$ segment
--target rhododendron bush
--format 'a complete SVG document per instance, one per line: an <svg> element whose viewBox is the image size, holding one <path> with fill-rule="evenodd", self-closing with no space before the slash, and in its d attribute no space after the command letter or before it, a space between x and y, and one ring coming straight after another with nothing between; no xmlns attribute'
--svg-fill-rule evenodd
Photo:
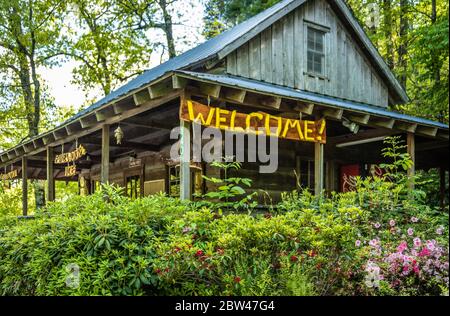
<svg viewBox="0 0 450 316"><path fill-rule="evenodd" d="M440 295L448 293L448 213L431 209L418 200L400 199L393 204L395 199L388 198L393 190L386 190L383 185L368 194L363 185L359 191L325 197L314 197L308 191L285 194L281 203L268 212L247 214L214 210L205 204L187 203L161 196L149 197L132 201L122 195L118 188L106 187L102 191L86 197L73 197L62 203L53 203L32 220L19 220L13 217L0 217L0 293L10 295ZM74 266L78 274L73 275Z"/></svg>

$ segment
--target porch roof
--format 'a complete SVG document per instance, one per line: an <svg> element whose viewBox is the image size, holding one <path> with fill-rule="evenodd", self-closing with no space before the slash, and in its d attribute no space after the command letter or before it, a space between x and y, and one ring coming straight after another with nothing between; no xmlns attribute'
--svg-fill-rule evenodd
<svg viewBox="0 0 450 316"><path fill-rule="evenodd" d="M281 97L324 105L330 107L363 113L390 118L410 123L418 124L442 129L448 131L450 127L445 124L427 119L392 111L381 107L377 107L372 105L361 103L306 91L272 84L261 81L254 80L246 78L229 75L203 73L188 71L177 71L176 74L183 77L197 80L209 83L214 83L229 87L242 89Z"/></svg>

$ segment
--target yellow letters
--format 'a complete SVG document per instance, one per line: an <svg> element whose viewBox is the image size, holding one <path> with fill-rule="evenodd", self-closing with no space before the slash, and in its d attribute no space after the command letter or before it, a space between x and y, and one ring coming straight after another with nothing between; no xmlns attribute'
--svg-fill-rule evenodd
<svg viewBox="0 0 450 316"><path fill-rule="evenodd" d="M300 140L304 140L304 138L301 126L299 120L296 120L286 119L284 130L282 134L282 137L285 138L288 132L291 128L296 128L299 136Z"/></svg>
<svg viewBox="0 0 450 316"><path fill-rule="evenodd" d="M207 119L205 120L202 114L203 113L198 113L197 117L195 117L194 112L193 105L191 101L187 101L189 115L189 119L192 121L201 121L201 124L209 126L211 123L216 108L210 108Z"/></svg>
<svg viewBox="0 0 450 316"><path fill-rule="evenodd" d="M230 111L223 109L217 108L216 111L216 127L220 129L229 129L228 125L223 125L220 123L225 123L227 122L227 118L225 117L221 117L221 114L226 115L227 115L231 112Z"/></svg>
<svg viewBox="0 0 450 316"><path fill-rule="evenodd" d="M309 124L310 125L314 126L315 122L310 121L306 121L304 122L305 130L304 136L305 140L313 142L316 140L308 135L314 132L314 130L310 128L309 129Z"/></svg>
<svg viewBox="0 0 450 316"><path fill-rule="evenodd" d="M246 131L248 132L252 132L258 135L264 132L261 131L259 131L257 130L251 129L251 119L254 117L260 120L263 120L263 114L259 113L251 113L247 115L246 120Z"/></svg>
<svg viewBox="0 0 450 316"><path fill-rule="evenodd" d="M273 116L269 114L266 115L265 123L266 135L270 136L271 134L271 128L270 123L271 119L276 119L278 123L277 129L276 132L276 136L279 136L281 132L282 126L282 119L281 117Z"/></svg>

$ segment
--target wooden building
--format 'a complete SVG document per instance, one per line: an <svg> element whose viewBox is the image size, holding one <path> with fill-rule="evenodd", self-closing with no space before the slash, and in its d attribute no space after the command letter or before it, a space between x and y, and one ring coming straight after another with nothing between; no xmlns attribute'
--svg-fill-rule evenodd
<svg viewBox="0 0 450 316"><path fill-rule="evenodd" d="M297 181L296 172L302 185L317 192L343 190L345 185L343 179L349 175L367 175L371 167L384 160L380 155L383 138L389 135L403 135L408 145L408 151L415 161L415 169L441 168L444 180L448 157L448 125L391 111L391 106L408 102L408 97L343 0L285 0L243 23L165 63L149 70L54 129L27 140L0 154L0 170L4 178L22 177L24 194L24 215L27 211L27 179L46 179L46 201L55 199L55 181L78 181L82 192L93 192L102 183L115 183L125 187L128 196L135 197L162 191L188 200L193 192L209 190L199 175L218 175L218 170L205 163L196 164L183 160L179 163L170 160L169 151L175 140L170 140L170 131L177 126L187 127L180 140L181 151L190 152L192 136L190 120L180 120L180 107L191 100L199 104L244 114L261 111L276 117L294 120L326 121L326 141L308 141L279 138L279 166L276 174L259 174L256 163L244 163L239 175L254 179L254 189L264 189L275 199L284 191L295 190Z"/></svg>

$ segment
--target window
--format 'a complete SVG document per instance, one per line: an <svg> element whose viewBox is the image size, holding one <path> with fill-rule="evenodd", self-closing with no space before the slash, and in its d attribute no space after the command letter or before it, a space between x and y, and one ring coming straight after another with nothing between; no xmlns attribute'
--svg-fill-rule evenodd
<svg viewBox="0 0 450 316"><path fill-rule="evenodd" d="M298 174L300 186L304 189L309 188L310 190L314 190L314 161L312 160L305 160L303 159L299 161L299 174Z"/></svg>
<svg viewBox="0 0 450 316"><path fill-rule="evenodd" d="M190 164L191 186L191 191L193 194L200 195L204 193L203 167L195 164ZM169 179L168 180L169 186L168 188L169 192L169 196L174 197L179 197L180 193L180 165L168 165L168 175Z"/></svg>
<svg viewBox="0 0 450 316"><path fill-rule="evenodd" d="M137 175L135 176L131 176L126 178L126 190L127 196L131 198L132 199L136 199L140 197L141 193L141 177Z"/></svg>
<svg viewBox="0 0 450 316"><path fill-rule="evenodd" d="M325 32L319 30L312 27L308 27L307 32L307 72L322 75L324 75L324 61L325 57L324 50L324 44Z"/></svg>
<svg viewBox="0 0 450 316"><path fill-rule="evenodd" d="M169 166L168 170L169 182L168 180L169 186L168 185L169 192L169 196L174 197L179 197L180 193L180 171L179 166L172 165L174 166Z"/></svg>

